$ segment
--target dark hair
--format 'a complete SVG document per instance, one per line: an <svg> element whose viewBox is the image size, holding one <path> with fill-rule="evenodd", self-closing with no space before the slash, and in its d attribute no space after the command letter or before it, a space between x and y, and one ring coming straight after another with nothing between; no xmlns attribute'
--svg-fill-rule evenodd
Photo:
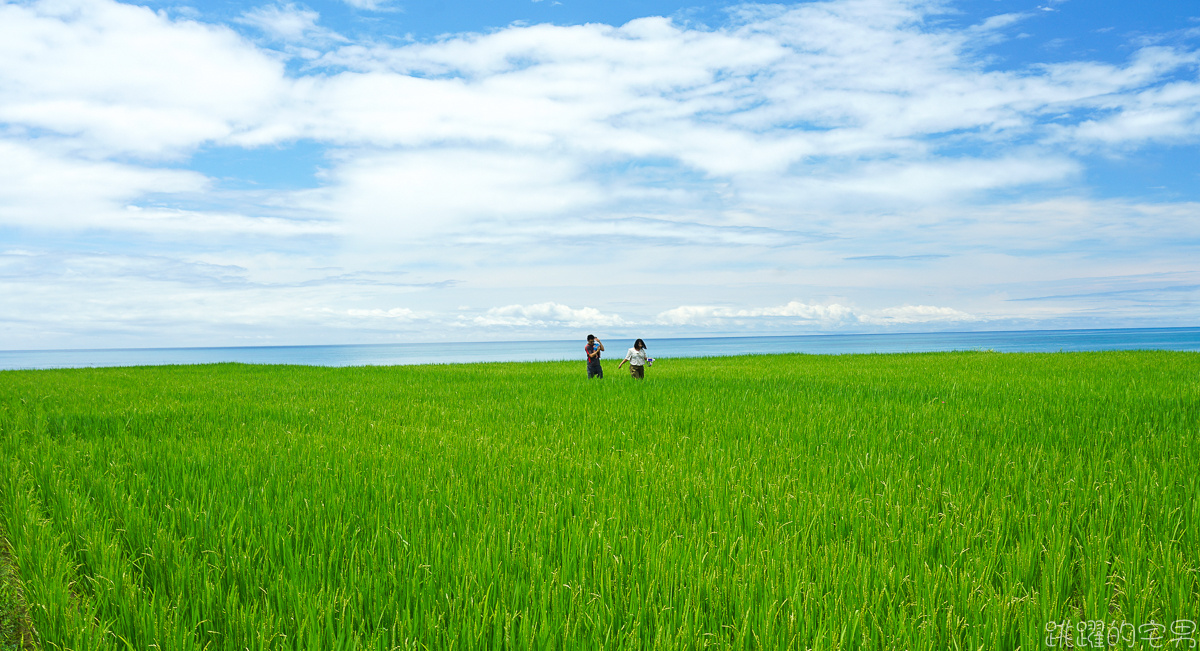
<svg viewBox="0 0 1200 651"><path fill-rule="evenodd" d="M642 350L648 347L643 340L639 338L634 343L634 348L638 350Z"/></svg>
<svg viewBox="0 0 1200 651"><path fill-rule="evenodd" d="M590 341L591 340L595 339L594 335L590 334L588 335L587 335L586 339Z"/></svg>

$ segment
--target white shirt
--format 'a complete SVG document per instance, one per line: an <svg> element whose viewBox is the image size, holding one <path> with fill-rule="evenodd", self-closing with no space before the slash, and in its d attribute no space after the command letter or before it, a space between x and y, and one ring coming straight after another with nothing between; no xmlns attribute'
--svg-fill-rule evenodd
<svg viewBox="0 0 1200 651"><path fill-rule="evenodd" d="M630 348L627 353L624 359L632 365L637 366L645 366L647 362L647 355L645 349L639 351L634 348Z"/></svg>

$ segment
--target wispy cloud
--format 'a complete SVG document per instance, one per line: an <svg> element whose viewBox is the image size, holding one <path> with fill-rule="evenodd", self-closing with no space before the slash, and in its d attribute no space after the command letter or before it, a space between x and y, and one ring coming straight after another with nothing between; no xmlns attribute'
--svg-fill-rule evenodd
<svg viewBox="0 0 1200 651"><path fill-rule="evenodd" d="M828 329L847 324L898 325L979 321L979 317L952 308L921 305L905 305L872 310L864 310L840 304L806 304L795 300L783 305L760 308L735 308L708 306L682 306L668 310L658 315L658 323L674 325L714 325L730 321L751 321L764 318L784 320L794 325L815 326Z"/></svg>
<svg viewBox="0 0 1200 651"><path fill-rule="evenodd" d="M920 255L876 255L850 256L843 259L847 260L878 261L918 261L935 260L945 258L950 256L937 254L922 254Z"/></svg>
<svg viewBox="0 0 1200 651"><path fill-rule="evenodd" d="M1172 294L1183 293L1200 295L1200 285L1181 285L1149 288L1125 289L1075 294L1068 294L1007 299L1013 301L1058 301L1072 299L1106 299L1119 298L1141 300L1152 299L1164 294Z"/></svg>
<svg viewBox="0 0 1200 651"><path fill-rule="evenodd" d="M391 0L342 0L348 5L357 9L372 11L388 11L393 10Z"/></svg>
<svg viewBox="0 0 1200 651"><path fill-rule="evenodd" d="M316 25L320 14L310 9L299 7L292 3L256 7L243 13L238 22L258 28L269 36L282 41L302 41L327 32Z"/></svg>
<svg viewBox="0 0 1200 651"><path fill-rule="evenodd" d="M510 305L488 309L486 314L469 319L472 324L485 327L500 326L512 326L567 327L571 328L592 327L611 327L627 325L625 321L617 314L606 314L592 307L573 308L559 303L549 302L532 305Z"/></svg>

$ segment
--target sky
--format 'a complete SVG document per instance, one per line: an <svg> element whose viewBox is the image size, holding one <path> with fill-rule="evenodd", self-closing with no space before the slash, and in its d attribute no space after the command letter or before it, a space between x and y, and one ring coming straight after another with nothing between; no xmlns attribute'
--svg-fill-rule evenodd
<svg viewBox="0 0 1200 651"><path fill-rule="evenodd" d="M0 349L293 345L601 338L1196 326L1200 319L1200 7L1194 0L834 0L772 4L551 0L262 2L257 0L0 0Z"/></svg>

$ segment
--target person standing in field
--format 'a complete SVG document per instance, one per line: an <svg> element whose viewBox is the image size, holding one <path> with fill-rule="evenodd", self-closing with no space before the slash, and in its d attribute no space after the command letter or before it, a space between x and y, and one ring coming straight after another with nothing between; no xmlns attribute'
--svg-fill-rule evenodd
<svg viewBox="0 0 1200 651"><path fill-rule="evenodd" d="M603 379L603 372L600 360L600 355L605 349L601 341L590 334L587 337L587 343L585 346L585 353L587 357L587 371L589 380L594 377Z"/></svg>
<svg viewBox="0 0 1200 651"><path fill-rule="evenodd" d="M618 365L618 370L624 363L628 362L630 366L631 377L638 379L644 379L644 369L648 362L646 350L646 345L643 340L639 338L634 343L633 347L629 349L624 359Z"/></svg>

